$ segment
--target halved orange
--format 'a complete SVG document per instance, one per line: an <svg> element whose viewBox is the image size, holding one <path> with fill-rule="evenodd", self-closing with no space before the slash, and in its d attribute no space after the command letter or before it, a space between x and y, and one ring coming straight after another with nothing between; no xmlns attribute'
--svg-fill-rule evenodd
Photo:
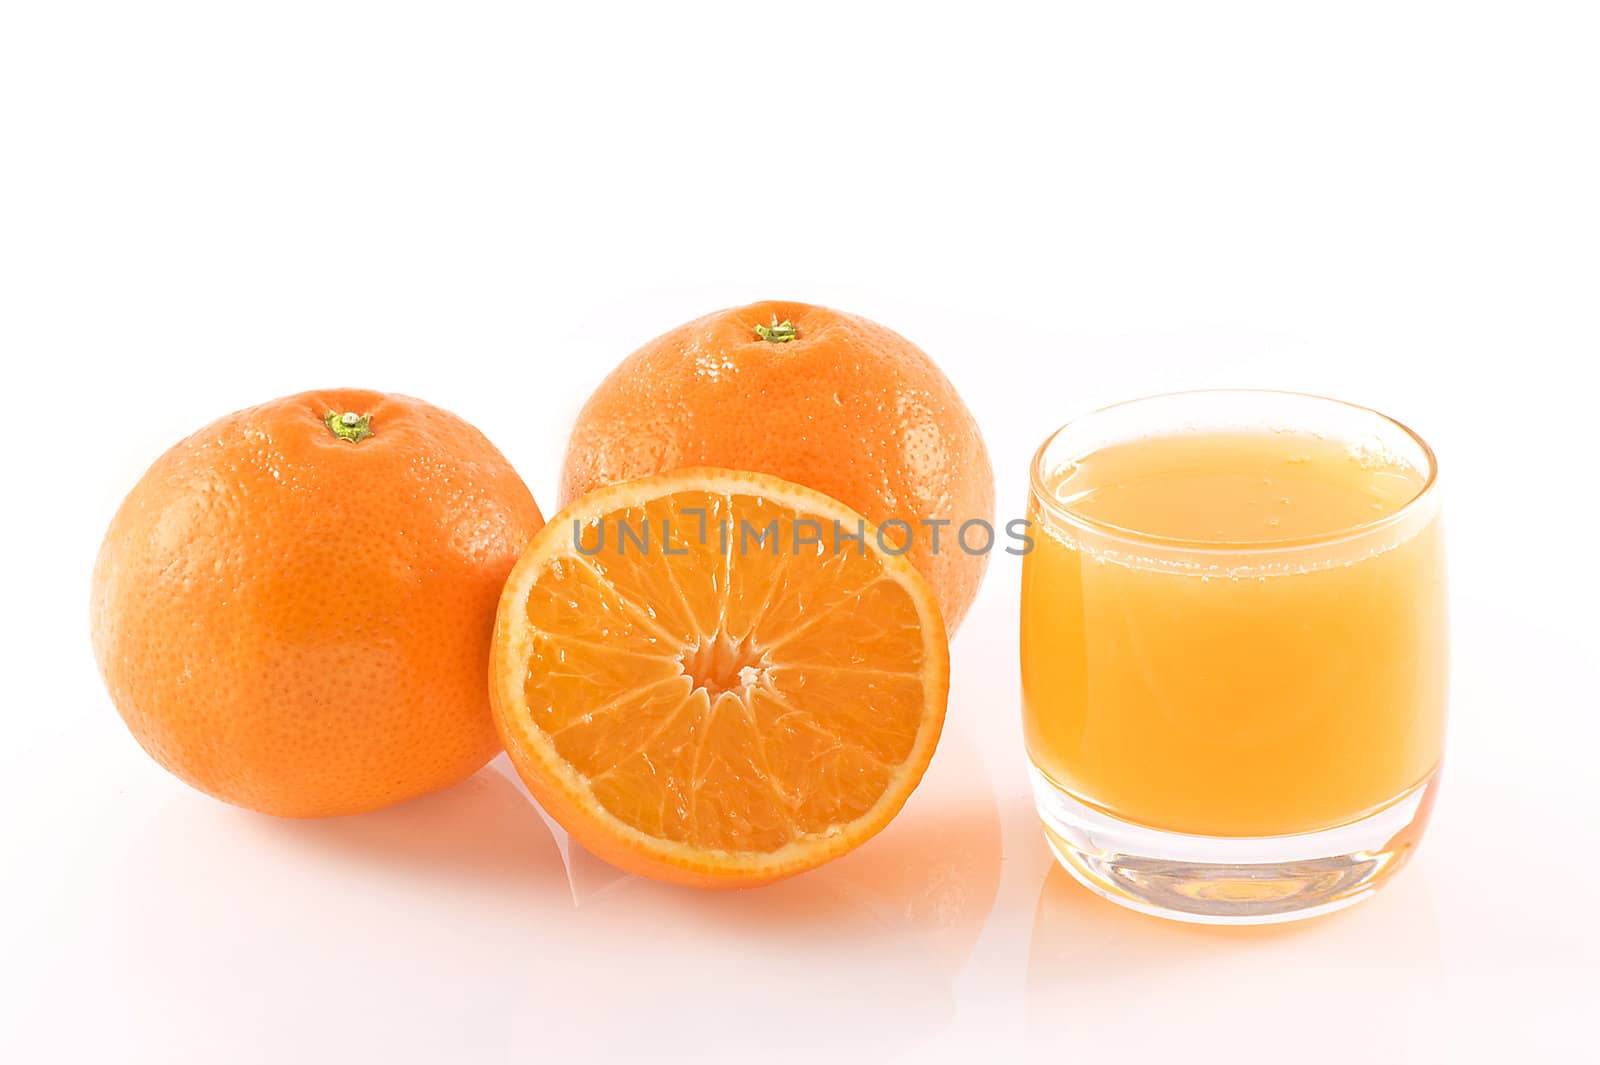
<svg viewBox="0 0 1600 1065"><path fill-rule="evenodd" d="M883 828L905 803L931 759L943 722L948 688L948 643L936 601L920 574L903 558L885 551L874 528L856 512L825 495L769 475L692 467L600 489L578 499L544 526L513 570L501 598L492 648L491 698L498 727L515 767L545 810L591 852L630 872L700 886L735 887L765 883L815 867L850 850Z"/></svg>

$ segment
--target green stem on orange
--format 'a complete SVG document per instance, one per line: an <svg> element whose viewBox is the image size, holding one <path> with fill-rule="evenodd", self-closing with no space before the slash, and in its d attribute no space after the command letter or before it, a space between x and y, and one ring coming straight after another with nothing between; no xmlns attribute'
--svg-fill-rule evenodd
<svg viewBox="0 0 1600 1065"><path fill-rule="evenodd" d="M373 434L370 426L371 414L358 415L352 412L341 413L329 410L324 420L329 430L338 438L353 443L358 443Z"/></svg>
<svg viewBox="0 0 1600 1065"><path fill-rule="evenodd" d="M787 319L781 323L777 322L775 317L771 326L758 324L754 327L757 334L761 339L774 343L785 343L796 339L798 335L797 329L791 321Z"/></svg>

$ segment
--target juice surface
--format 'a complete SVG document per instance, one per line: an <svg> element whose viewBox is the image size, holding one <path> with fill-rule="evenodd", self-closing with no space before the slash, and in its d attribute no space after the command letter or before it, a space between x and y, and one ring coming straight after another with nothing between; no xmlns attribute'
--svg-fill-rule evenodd
<svg viewBox="0 0 1600 1065"><path fill-rule="evenodd" d="M1076 512L1094 520L1150 536L1214 544L1257 543L1316 536L1369 522L1397 511L1423 488L1424 474L1384 456L1350 451L1343 443L1303 433L1240 430L1177 434L1144 438L1104 449L1082 460L1053 486L1057 498Z"/></svg>
<svg viewBox="0 0 1600 1065"><path fill-rule="evenodd" d="M1241 430L1157 435L1102 448L1057 474L1043 489L1074 515L1138 534L1078 528L1034 500L1035 548L1023 559L1022 656L1025 731L1032 761L1059 788L1120 818L1170 831L1233 836L1274 835L1330 828L1375 810L1426 778L1442 754L1447 675L1447 643L1442 543L1435 499L1374 530L1358 528L1402 510L1424 488L1425 474L1395 458L1304 433Z"/></svg>

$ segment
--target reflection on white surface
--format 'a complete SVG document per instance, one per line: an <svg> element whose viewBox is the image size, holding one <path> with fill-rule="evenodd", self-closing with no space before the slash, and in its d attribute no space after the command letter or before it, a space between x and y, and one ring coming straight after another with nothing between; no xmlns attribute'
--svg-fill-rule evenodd
<svg viewBox="0 0 1600 1065"><path fill-rule="evenodd" d="M134 841L117 876L112 948L118 993L128 1002L137 1058L151 1062L281 1061L314 1044L320 1060L450 1061L518 1058L533 1050L694 1057L708 1047L801 1057L836 1043L843 1029L864 1052L907 1049L907 1031L932 1038L954 1015L953 978L967 960L996 896L1000 872L999 821L986 776L972 743L951 735L901 817L862 849L820 870L761 890L714 893L676 887L618 873L560 839L499 762L457 788L371 815L322 821L282 821L241 812L192 794L178 795Z"/></svg>
<svg viewBox="0 0 1600 1065"><path fill-rule="evenodd" d="M853 1051L870 1057L909 1050L947 1027L955 1009L952 981L968 957L994 901L1000 874L999 823L986 778L971 742L955 734L941 746L929 774L900 817L861 849L814 872L753 891L710 893L618 874L576 848L572 856L576 908L564 922L565 949L558 964L527 967L520 990L528 1002L548 1004L558 1044L628 1061L643 1055L693 1058L713 1054L812 1061L848 1032ZM598 1023L608 1010L619 1011L623 1023Z"/></svg>
<svg viewBox="0 0 1600 1065"><path fill-rule="evenodd" d="M1042 886L1035 915L1028 968L1028 1029L1030 1049L1037 1058L1086 1046L1116 1046L1132 1061L1286 1060L1301 1063L1368 1061L1442 1062L1445 1027L1438 927L1425 878L1407 868L1376 898L1340 913L1295 924L1233 928L1180 924L1131 912L1093 896L1054 866Z"/></svg>
<svg viewBox="0 0 1600 1065"><path fill-rule="evenodd" d="M479 1056L504 1045L506 1020L526 1011L516 982L527 967L550 959L551 916L571 906L557 845L537 812L506 777L486 771L454 789L374 814L324 821L279 821L228 808L194 795L178 796L133 846L120 877L113 948L120 991L130 1004L139 1059L153 1062L282 1061L302 1047L314 1046L320 1060L450 1060L456 1055Z"/></svg>

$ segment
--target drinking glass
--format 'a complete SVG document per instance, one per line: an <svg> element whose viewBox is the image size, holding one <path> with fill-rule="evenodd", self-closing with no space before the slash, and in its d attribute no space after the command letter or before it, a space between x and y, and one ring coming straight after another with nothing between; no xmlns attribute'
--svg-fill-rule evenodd
<svg viewBox="0 0 1600 1065"><path fill-rule="evenodd" d="M1373 410L1324 398L1281 392L1233 390L1171 394L1121 403L1070 422L1047 439L1032 460L1029 509L1031 546L1022 563L1021 656L1024 727L1038 815L1060 863L1090 890L1133 909L1175 919L1212 923L1268 923L1330 912L1371 894L1406 863L1431 812L1444 745L1448 663L1446 588L1436 459L1428 445L1404 425Z"/></svg>

